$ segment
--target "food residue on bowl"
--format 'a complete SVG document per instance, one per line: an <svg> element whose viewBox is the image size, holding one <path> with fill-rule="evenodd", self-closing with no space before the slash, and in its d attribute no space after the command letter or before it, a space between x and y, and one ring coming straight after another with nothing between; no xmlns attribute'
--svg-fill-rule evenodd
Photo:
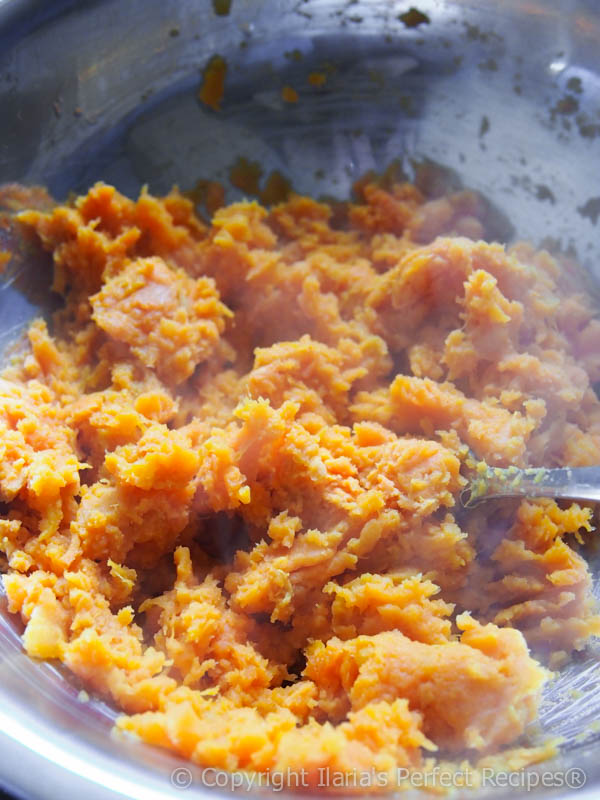
<svg viewBox="0 0 600 800"><path fill-rule="evenodd" d="M203 73L203 81L199 91L198 96L202 103L217 111L221 111L221 105L224 95L225 81L227 70L227 63L223 57L219 55L214 55L208 62Z"/></svg>
<svg viewBox="0 0 600 800"><path fill-rule="evenodd" d="M286 85L282 88L281 93L282 99L287 103L297 103L299 99L298 93L292 86Z"/></svg>
<svg viewBox="0 0 600 800"><path fill-rule="evenodd" d="M228 16L231 10L232 0L213 0L213 8L216 15L221 16Z"/></svg>
<svg viewBox="0 0 600 800"><path fill-rule="evenodd" d="M327 76L325 72L321 71L313 71L308 74L308 83L312 86L316 87L320 87L324 86L327 80Z"/></svg>
<svg viewBox="0 0 600 800"><path fill-rule="evenodd" d="M373 771L395 784L399 769L423 769L452 758L520 755L523 764L549 754L552 746L515 751L536 714L549 671L600 632L588 568L578 539L592 531L592 509L545 500L492 503L461 513L458 498L465 483L461 470L468 450L491 467L599 464L600 403L591 386L600 379L600 321L574 263L520 243L509 248L486 241L487 207L476 194L463 191L429 201L413 184L360 183L357 201L333 207L296 194L269 210L253 201L216 209L209 224L194 214L194 203L175 190L162 199L145 192L134 202L102 182L70 203L18 215L53 256L55 289L65 300L50 329L41 318L30 325L26 350L6 369L1 383L0 546L8 561L4 581L10 610L24 619L24 649L35 658L61 660L90 692L99 693L123 711L117 726L204 766L258 772L303 770L309 785L317 786L323 769Z"/></svg>

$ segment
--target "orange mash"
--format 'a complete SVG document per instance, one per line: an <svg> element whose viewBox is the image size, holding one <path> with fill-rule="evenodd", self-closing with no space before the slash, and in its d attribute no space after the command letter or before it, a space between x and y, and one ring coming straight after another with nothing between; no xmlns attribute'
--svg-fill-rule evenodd
<svg viewBox="0 0 600 800"><path fill-rule="evenodd" d="M413 185L364 182L357 202L330 206L298 195L268 210L251 201L220 208L207 225L176 189L160 200L145 192L134 202L103 183L68 204L19 214L54 258L54 288L66 301L49 331L44 320L31 323L26 351L5 371L0 387L0 547L7 557L4 584L11 610L25 621L24 646L31 657L61 660L82 683L123 711L117 726L205 766L261 772L302 768L315 786L319 768L376 770L386 774L465 754L475 761L521 744L550 671L600 630L582 546L593 526L592 509L545 500L492 502L467 513L458 504L468 449L490 465L590 465L600 463L600 402L591 385L600 380L600 323L575 264L521 244L509 248L485 242L487 207L468 191L429 201Z"/></svg>

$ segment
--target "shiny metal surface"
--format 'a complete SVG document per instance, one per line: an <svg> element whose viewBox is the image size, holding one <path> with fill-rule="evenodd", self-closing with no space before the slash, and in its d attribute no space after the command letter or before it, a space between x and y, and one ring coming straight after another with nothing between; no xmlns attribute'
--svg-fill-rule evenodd
<svg viewBox="0 0 600 800"><path fill-rule="evenodd" d="M59 197L102 178L133 194L146 182L154 192L166 191L174 181L187 190L200 178L224 179L239 155L260 162L266 174L276 169L290 178L296 191L345 198L354 180L368 169L382 169L397 158L410 175L414 162L428 158L447 168L457 181L483 192L513 229L499 225L499 237L523 237L538 243L549 237L564 248L573 248L600 283L598 220L600 208L600 8L595 0L278 0L233 0L229 16L215 15L212 4L170 0L114 0L55 3L2 0L0 10L0 180L46 184ZM174 785L170 774L182 764L167 754L109 734L114 712L100 701L81 702L77 688L50 664L34 664L21 653L17 622L0 613L0 782L30 798L152 798L215 794L191 766L192 785L184 790ZM537 771L585 769L586 786L531 789L527 795L584 800L600 795L600 734L594 724L600 715L600 648L592 647L561 674L548 690L535 740L551 734L566 737L561 756ZM0 285L0 349L34 316L48 309L47 272L40 261L28 270L9 268ZM220 113L201 106L196 96L207 59L219 52L228 63L225 96ZM523 796L519 787L470 792L471 799ZM430 20L409 28L402 17L413 4ZM280 96L283 85L295 86L301 95L298 104L286 104ZM326 75L324 86L314 87L307 81L312 70Z"/></svg>
<svg viewBox="0 0 600 800"><path fill-rule="evenodd" d="M554 499L568 499L594 503L600 502L600 465L591 467L570 467L547 469L534 468L522 469L515 467L504 468L486 467L484 472L475 474L461 493L461 502L465 508L473 508L486 500L513 497L548 497Z"/></svg>

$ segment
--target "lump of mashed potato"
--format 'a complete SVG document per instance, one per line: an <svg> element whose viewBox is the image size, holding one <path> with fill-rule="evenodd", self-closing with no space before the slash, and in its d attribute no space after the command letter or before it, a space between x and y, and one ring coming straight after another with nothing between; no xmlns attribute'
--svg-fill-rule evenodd
<svg viewBox="0 0 600 800"><path fill-rule="evenodd" d="M467 452L494 466L600 465L600 402L592 387L600 378L600 322L575 265L522 244L509 248L485 241L485 206L470 192L428 201L412 184L360 184L357 202L332 207L297 195L269 210L249 201L219 209L207 224L176 189L160 200L145 192L134 202L103 183L66 205L45 205L17 215L53 256L54 289L65 298L50 331L42 319L31 323L26 349L5 372L0 384L0 547L6 558L4 584L10 609L25 621L24 647L35 658L56 659L123 712L117 726L205 766L256 771L302 769L316 787L320 768L377 770L388 775L451 756L488 757L516 744L536 715L549 664L563 660L600 630L581 544L593 525L591 508L531 500L490 503L466 513L458 506Z"/></svg>

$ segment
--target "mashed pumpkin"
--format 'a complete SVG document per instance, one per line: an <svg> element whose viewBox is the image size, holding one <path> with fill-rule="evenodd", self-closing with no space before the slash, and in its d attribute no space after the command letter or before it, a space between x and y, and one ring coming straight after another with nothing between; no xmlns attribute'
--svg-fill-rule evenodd
<svg viewBox="0 0 600 800"><path fill-rule="evenodd" d="M6 557L4 584L10 609L25 621L24 647L35 658L61 660L82 682L123 711L117 726L205 766L256 771L303 769L315 785L319 768L376 770L391 775L441 757L489 757L515 745L535 716L548 670L600 632L582 543L593 528L592 509L544 500L491 502L467 513L458 505L469 450L489 465L547 466L600 464L600 402L591 386L600 380L600 323L575 264L521 244L509 248L486 242L486 209L478 197L468 191L429 201L413 185L362 182L358 202L331 207L297 195L270 210L248 201L219 209L207 225L176 190L160 200L145 192L134 202L103 183L68 204L18 214L53 256L55 289L65 300L50 333L44 320L32 322L25 351L5 372L0 385L0 546Z"/></svg>

